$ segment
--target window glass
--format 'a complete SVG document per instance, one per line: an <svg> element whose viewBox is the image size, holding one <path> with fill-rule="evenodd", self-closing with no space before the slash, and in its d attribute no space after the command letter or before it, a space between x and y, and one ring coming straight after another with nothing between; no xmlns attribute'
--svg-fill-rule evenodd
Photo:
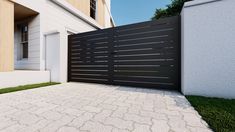
<svg viewBox="0 0 235 132"><path fill-rule="evenodd" d="M94 19L96 19L96 0L90 0L90 16Z"/></svg>
<svg viewBox="0 0 235 132"><path fill-rule="evenodd" d="M21 28L21 41L22 47L21 45L22 49L22 58L28 58L28 25L22 25Z"/></svg>

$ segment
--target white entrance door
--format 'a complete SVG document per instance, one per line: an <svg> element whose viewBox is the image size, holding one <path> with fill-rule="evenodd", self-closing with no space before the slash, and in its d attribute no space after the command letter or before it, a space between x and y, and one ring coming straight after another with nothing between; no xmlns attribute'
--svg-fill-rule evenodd
<svg viewBox="0 0 235 132"><path fill-rule="evenodd" d="M49 70L51 75L51 81L54 82L60 82L60 48L59 33L55 33L57 34L51 34L46 36L46 47L45 45L46 49L46 70Z"/></svg>

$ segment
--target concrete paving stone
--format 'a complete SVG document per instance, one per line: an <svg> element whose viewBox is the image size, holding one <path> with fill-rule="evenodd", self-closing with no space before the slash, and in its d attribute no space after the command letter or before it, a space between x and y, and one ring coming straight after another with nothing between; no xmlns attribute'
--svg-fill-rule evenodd
<svg viewBox="0 0 235 132"><path fill-rule="evenodd" d="M131 132L151 132L150 127L149 125L135 124L134 125L134 130Z"/></svg>
<svg viewBox="0 0 235 132"><path fill-rule="evenodd" d="M181 117L174 116L170 116L170 118L168 115L169 120L168 123L172 131L177 132L185 131L185 132L189 131L186 127L186 122L184 120L183 121Z"/></svg>
<svg viewBox="0 0 235 132"><path fill-rule="evenodd" d="M41 132L55 132L60 128L70 123L74 118L73 118L69 116L63 116L63 117L56 121L52 122L45 127L39 130Z"/></svg>
<svg viewBox="0 0 235 132"><path fill-rule="evenodd" d="M16 121L14 121L8 118L2 117L0 117L0 130L4 129L5 128L9 127L13 125L18 124L18 122Z"/></svg>
<svg viewBox="0 0 235 132"><path fill-rule="evenodd" d="M26 126L18 124L14 124L16 125L13 125L4 129L5 130L0 130L0 132L16 132L21 129L25 128Z"/></svg>
<svg viewBox="0 0 235 132"><path fill-rule="evenodd" d="M57 132L80 132L77 128L73 127L64 126L60 128L59 128Z"/></svg>
<svg viewBox="0 0 235 132"><path fill-rule="evenodd" d="M82 127L80 126L84 125L85 122L91 120L94 116L96 114L87 112L78 117L68 124L69 126L73 126L77 128Z"/></svg>
<svg viewBox="0 0 235 132"><path fill-rule="evenodd" d="M166 115L175 116L181 116L181 113L178 111L173 110L161 109L155 109L156 114L157 113L161 113Z"/></svg>
<svg viewBox="0 0 235 132"><path fill-rule="evenodd" d="M0 95L0 132L100 132L149 132L202 132L211 132L206 122L202 120L200 116L189 103L185 97L179 93L174 91L166 91L149 89L135 88L119 86L113 86L97 84L75 83L65 83L63 84L29 90Z"/></svg>
<svg viewBox="0 0 235 132"><path fill-rule="evenodd" d="M133 122L131 121L127 121L119 118L115 118L109 117L105 120L104 124L109 125L111 125L117 128L122 129L133 130Z"/></svg>
<svg viewBox="0 0 235 132"><path fill-rule="evenodd" d="M99 108L109 110L113 110L113 111L117 109L118 107L114 105L106 104L102 104L98 105Z"/></svg>
<svg viewBox="0 0 235 132"><path fill-rule="evenodd" d="M128 96L123 96L125 95L121 96L116 100L122 102L126 100L127 100Z"/></svg>
<svg viewBox="0 0 235 132"><path fill-rule="evenodd" d="M190 131L191 132L213 132L211 129L207 128L195 127L187 126L187 127Z"/></svg>
<svg viewBox="0 0 235 132"><path fill-rule="evenodd" d="M38 121L44 118L37 116L37 115L22 111L19 111L15 113L7 116L8 117L15 121L16 121L23 125L32 125Z"/></svg>
<svg viewBox="0 0 235 132"><path fill-rule="evenodd" d="M89 121L84 124L86 125L84 125L79 129L82 130L83 130L91 132L111 132L112 130L112 126L106 126L98 122L95 122Z"/></svg>
<svg viewBox="0 0 235 132"><path fill-rule="evenodd" d="M80 109L82 110L93 113L97 113L101 112L102 109L98 107L90 106L85 106Z"/></svg>
<svg viewBox="0 0 235 132"><path fill-rule="evenodd" d="M141 111L140 114L142 116L149 117L159 120L157 119L162 120L167 120L167 118L165 114L156 113L156 112L145 111Z"/></svg>
<svg viewBox="0 0 235 132"><path fill-rule="evenodd" d="M153 124L151 128L152 131L155 132L169 132L170 130L170 128L167 121L163 120L157 120L153 119Z"/></svg>
<svg viewBox="0 0 235 132"><path fill-rule="evenodd" d="M202 119L197 116L197 115L190 113L184 113L184 120L185 120L187 125L192 126L205 128L208 127L204 124L206 123L202 123Z"/></svg>
<svg viewBox="0 0 235 132"><path fill-rule="evenodd" d="M127 120L135 122L142 124L152 125L150 124L152 124L151 119L150 117L145 117L134 114L125 114L124 119Z"/></svg>
<svg viewBox="0 0 235 132"><path fill-rule="evenodd" d="M125 102L124 104L124 102L116 101L111 104L116 105L122 107L131 107L131 104Z"/></svg>
<svg viewBox="0 0 235 132"><path fill-rule="evenodd" d="M154 111L154 107L149 105L146 105L142 107L142 110L148 111L152 111L153 112Z"/></svg>
<svg viewBox="0 0 235 132"><path fill-rule="evenodd" d="M139 114L141 110L141 107L139 106L132 106L128 108L128 113L135 114Z"/></svg>
<svg viewBox="0 0 235 132"><path fill-rule="evenodd" d="M118 99L114 98L108 98L108 99L103 102L103 103L107 104L111 104Z"/></svg>
<svg viewBox="0 0 235 132"><path fill-rule="evenodd" d="M16 132L36 132L45 127L49 124L53 122L54 121L50 121L48 120L43 119L34 124L33 125L27 126L23 128L17 130L19 131Z"/></svg>
<svg viewBox="0 0 235 132"><path fill-rule="evenodd" d="M129 112L128 111L128 107L118 107L117 110L116 110L112 113L111 117L123 118L125 113Z"/></svg>
<svg viewBox="0 0 235 132"><path fill-rule="evenodd" d="M69 108L65 108L61 113L67 114L73 116L77 116L77 117L81 115L87 111L85 111L77 109Z"/></svg>
<svg viewBox="0 0 235 132"><path fill-rule="evenodd" d="M100 113L95 115L94 119L95 121L104 122L107 117L111 117L109 116L111 115L113 111L111 110L104 110Z"/></svg>
<svg viewBox="0 0 235 132"><path fill-rule="evenodd" d="M27 103L22 103L17 105L16 104L15 108L23 110L26 110L31 108L35 106L34 105Z"/></svg>
<svg viewBox="0 0 235 132"><path fill-rule="evenodd" d="M113 128L112 132L129 132L131 131L121 129L115 128Z"/></svg>

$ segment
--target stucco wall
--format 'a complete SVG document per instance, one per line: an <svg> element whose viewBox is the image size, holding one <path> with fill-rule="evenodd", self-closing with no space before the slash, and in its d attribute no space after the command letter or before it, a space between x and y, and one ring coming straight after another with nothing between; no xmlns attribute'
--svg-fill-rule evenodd
<svg viewBox="0 0 235 132"><path fill-rule="evenodd" d="M234 9L235 5L235 0L195 0L195 1L186 3L182 12L182 79L182 92L187 95L199 95L217 97L231 98L235 98L235 32L235 13Z"/></svg>

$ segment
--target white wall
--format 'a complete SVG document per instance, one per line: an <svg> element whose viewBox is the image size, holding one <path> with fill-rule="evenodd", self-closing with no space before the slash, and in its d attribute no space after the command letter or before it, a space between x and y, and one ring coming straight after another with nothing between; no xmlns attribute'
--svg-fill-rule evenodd
<svg viewBox="0 0 235 132"><path fill-rule="evenodd" d="M235 0L194 0L196 1L189 2L185 4L181 16L182 14L182 92L187 95L199 95L217 97L231 98L235 98L235 10L234 12L235 4Z"/></svg>
<svg viewBox="0 0 235 132"><path fill-rule="evenodd" d="M50 72L48 71L14 71L12 72L0 72L0 89L9 87L13 87L21 85L35 84L40 83L50 82Z"/></svg>
<svg viewBox="0 0 235 132"><path fill-rule="evenodd" d="M36 1L28 0L15 0L15 2L25 6L29 8L38 12L39 12L40 18L40 37L38 41L35 41L35 43L39 43L40 47L39 46L38 51L35 51L35 55L39 50L40 54L39 56L40 58L40 64L38 69L43 70L45 70L45 37L46 35L51 33L52 32L58 32L60 35L60 56L58 56L60 59L60 82L66 82L67 80L67 53L68 47L67 33L68 31L76 33L81 32L85 32L89 31L94 30L96 29L94 25L96 23L92 21L90 23L85 21L78 16L85 16L82 14L78 14L81 13L71 6L69 7L68 8L69 4L67 4L68 9L74 13L72 13L66 10L60 6L54 3L53 1L59 1L60 3L64 3L64 0L34 0ZM99 27L99 25L96 26Z"/></svg>
<svg viewBox="0 0 235 132"><path fill-rule="evenodd" d="M66 82L67 80L67 65L68 59L67 61L68 50L68 46L67 31L70 29L74 31L75 33L78 32L84 32L92 30L95 30L95 28L90 25L72 14L58 6L53 3L49 1L45 1L45 5L44 5L47 10L44 12L42 12L42 33L46 34L45 33L56 30L60 33L60 78L61 82ZM44 65L42 65L41 68L44 69Z"/></svg>

